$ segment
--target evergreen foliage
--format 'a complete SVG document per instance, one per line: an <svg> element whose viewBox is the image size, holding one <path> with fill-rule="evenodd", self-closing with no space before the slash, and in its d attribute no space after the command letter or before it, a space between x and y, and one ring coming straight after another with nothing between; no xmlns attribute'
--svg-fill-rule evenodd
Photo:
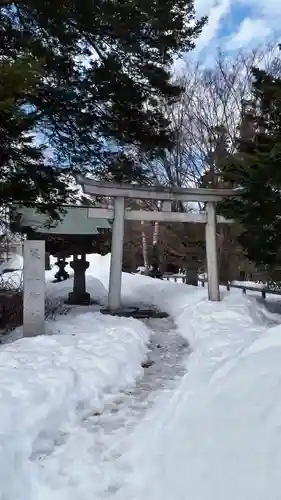
<svg viewBox="0 0 281 500"><path fill-rule="evenodd" d="M244 187L244 192L240 198L223 202L220 207L220 212L226 216L234 219L240 223L241 227L240 241L249 259L258 265L267 268L270 273L281 263L281 254L280 250L281 242L281 79L275 78L258 69L253 69L254 80L253 85L253 97L247 119L251 126L251 134L238 140L238 150L236 154L227 159L221 167L224 179L236 187Z"/></svg>
<svg viewBox="0 0 281 500"><path fill-rule="evenodd" d="M73 192L68 190L65 179L60 170L49 164L44 159L44 148L34 144L33 135L37 124L39 111L30 106L30 102L42 86L42 74L37 62L24 55L15 60L3 59L0 63L0 184L1 205L8 206L15 203L31 206L38 200L42 205L42 210L48 212L51 216L56 217L57 209Z"/></svg>
<svg viewBox="0 0 281 500"><path fill-rule="evenodd" d="M169 103L177 99L181 92L181 87L171 81L169 69L174 59L182 53L193 48L195 39L200 33L205 19L195 22L193 0L17 0L0 0L0 61L1 79L0 88L1 136L4 140L0 166L4 198L20 198L19 182L23 195L23 202L27 200L25 188L29 186L31 200L36 198L36 189L44 201L52 203L56 200L60 203L68 194L60 179L58 170L50 164L43 167L44 151L30 139L37 132L44 136L54 152L54 164L68 168L72 171L90 169L104 177L130 181L144 181L145 171L141 166L146 159L161 155L164 150L173 146L173 136L159 105L164 100Z"/></svg>

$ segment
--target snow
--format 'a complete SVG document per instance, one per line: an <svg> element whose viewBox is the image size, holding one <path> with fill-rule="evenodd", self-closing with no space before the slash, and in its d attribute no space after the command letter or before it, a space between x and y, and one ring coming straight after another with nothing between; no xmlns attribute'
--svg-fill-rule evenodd
<svg viewBox="0 0 281 500"><path fill-rule="evenodd" d="M281 409L279 394L281 379L280 361L281 326L270 329L257 321L260 307L251 299L247 299L235 291L225 296L223 303L209 304L202 295L202 290L194 291L184 307L184 301L179 299L180 293L169 302L169 311L175 315L177 324L183 336L189 339L194 350L188 361L188 371L175 391L166 391L128 439L127 451L120 460L126 473L116 499L152 500L168 499L185 500L190 497L194 500L207 500L211 498L234 500L263 500L267 495L274 500L280 499L281 435L280 423Z"/></svg>
<svg viewBox="0 0 281 500"><path fill-rule="evenodd" d="M232 281L233 286L234 285L238 285L248 287L254 287L258 289L264 288L266 285L266 284L261 282L247 281L239 281L236 280Z"/></svg>
<svg viewBox="0 0 281 500"><path fill-rule="evenodd" d="M80 464L83 453L86 461L90 457L89 444L89 433L84 430L82 420L86 415L99 410L108 398L126 388L134 385L136 378L143 374L142 362L146 357L150 332L142 322L129 318L106 317L98 312L85 312L84 307L76 311L70 311L70 316L58 316L56 321L46 321L46 335L33 338L21 338L21 328L14 332L13 337L19 339L3 345L0 351L0 397L1 405L0 428L0 498L4 500L39 499L55 497L70 498L74 473L69 465L67 479L60 475L62 464L57 457L56 449L59 443L66 441L62 449L67 450L76 443L75 448L78 453L76 465ZM50 299L63 298L72 287L72 280L59 284L51 283L55 269L46 273L48 294ZM100 289L101 296L106 292L102 284L90 275L91 288L96 295ZM80 481L76 491L78 496L84 490L85 486ZM93 465L90 472L93 476Z"/></svg>
<svg viewBox="0 0 281 500"><path fill-rule="evenodd" d="M86 313L72 318L63 317L54 322L47 322L47 331L49 335L22 339L4 346L0 353L0 388L1 412L0 438L1 442L0 455L0 484L1 498L14 499L37 499L40 492L36 490L36 478L42 473L38 457L51 451L57 439L70 432L71 427L79 426L79 417L89 411L93 412L101 407L106 393L115 393L128 386L133 385L135 378L142 374L141 363L146 354L149 332L145 325L133 319L113 318L99 314Z"/></svg>
<svg viewBox="0 0 281 500"><path fill-rule="evenodd" d="M234 354L217 367L204 379L197 377L196 385L193 377L186 376L172 398L167 396L165 407L165 417L157 421L158 430L152 423L160 414L160 407L155 413L150 415L139 432L137 442L142 443L140 436L147 435L146 443L140 446L130 457L130 462L137 471L129 477L130 485L122 491L119 498L149 499L172 498L179 500L190 498L195 500L214 498L220 500L224 499L261 500L267 497L276 500L280 498L280 471L281 461L280 452L281 438L280 423L281 409L279 393L281 380L280 367L280 341L281 329L278 327L266 333L268 337L266 344L260 338L239 354ZM144 456L148 457L144 465ZM193 367L189 368L190 375Z"/></svg>
<svg viewBox="0 0 281 500"><path fill-rule="evenodd" d="M130 298L134 295L158 305L171 314L181 334L190 341L193 352L187 361L188 371L176 389L165 391L128 438L126 445L122 444L123 453L120 458L119 470L125 471L119 482L121 486L115 496L116 500L163 500L172 498L176 500L207 500L211 498L234 500L261 500L268 496L274 500L280 499L281 435L280 421L281 407L279 394L281 379L280 361L281 325L270 328L272 321L268 314L264 315L264 306L251 297L245 297L238 291L224 292L222 303L211 303L206 300L205 290L172 283L169 290L164 282L149 282L147 278L134 279L126 274L123 279L124 297ZM280 322L280 316L274 314L274 320ZM110 473L114 474L115 464ZM101 271L99 278L104 279Z"/></svg>
<svg viewBox="0 0 281 500"><path fill-rule="evenodd" d="M222 291L222 302L214 303L207 301L207 289L162 281L139 275L122 274L122 299L127 304L152 304L171 315L168 320L152 323L100 315L97 307L72 309L69 314L47 322L47 335L31 339L20 339L2 346L0 353L0 499L7 500L65 500L171 500L238 500L280 500L281 438L280 366L281 346L281 315L267 309L264 302L257 300L258 291L243 295L241 290ZM87 288L93 297L106 305L110 256L92 255L87 273ZM50 301L63 301L72 287L72 278L62 283L51 283L56 269L46 272L47 295ZM149 353L156 365L144 373L140 363L147 357L149 338L162 345L161 350ZM182 370L177 360L177 351L180 347L179 334L191 347L182 353ZM279 299L273 295L270 299L276 308ZM21 336L18 329L13 338Z"/></svg>
<svg viewBox="0 0 281 500"><path fill-rule="evenodd" d="M12 255L8 261L3 262L0 266L0 274L4 273L3 272L3 271L12 270L22 270L23 268L23 257L16 253Z"/></svg>

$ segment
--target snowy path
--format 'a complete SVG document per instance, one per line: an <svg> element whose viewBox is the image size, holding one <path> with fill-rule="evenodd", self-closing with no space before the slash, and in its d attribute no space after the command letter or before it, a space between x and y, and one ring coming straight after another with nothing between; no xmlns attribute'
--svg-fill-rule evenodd
<svg viewBox="0 0 281 500"><path fill-rule="evenodd" d="M128 434L142 418L147 410L152 406L159 391L170 389L178 384L179 379L186 371L186 362L189 352L189 345L178 333L171 319L155 319L145 320L146 325L153 330L148 361L153 363L144 370L144 376L137 380L136 386L121 393L117 399L113 397L104 405L103 411L87 416L84 422L86 430L93 435L93 441L95 445L95 453L99 453L99 468L104 479L100 482L106 485L106 491L99 491L100 498L108 498L119 489L117 464L115 460L122 452L122 442L127 438ZM113 468L110 474L110 461Z"/></svg>
<svg viewBox="0 0 281 500"><path fill-rule="evenodd" d="M179 335L171 319L151 319L145 321L146 325L153 331L148 358L148 365L144 371L144 376L138 380L135 387L126 391L117 401L112 401L104 407L102 414L93 415L87 418L87 422L96 427L101 426L109 429L109 431L117 427L126 425L126 420L133 420L140 417L145 410L150 406L150 402L153 398L154 392L165 388L166 385L173 383L187 371L184 364L189 351L188 343Z"/></svg>
<svg viewBox="0 0 281 500"><path fill-rule="evenodd" d="M41 441L32 445L33 451L27 463L31 468L28 474L31 484L27 494L31 500L45 499L62 500L105 500L113 498L120 488L122 489L124 479L127 475L127 467L123 467L117 458L123 455L129 435L144 418L158 397L175 388L187 370L187 361L190 350L187 342L179 334L171 318L143 320L144 326L138 321L140 332L149 329L151 333L147 360L149 365L137 379L135 385L131 382L126 384L126 389L113 392L104 388L102 402L90 397L87 413L83 411L80 419L58 427L55 438L44 440L44 436L39 436ZM89 324L91 317L97 317L91 313L83 315L81 309L69 312L64 321L76 321L81 310L81 318L86 317ZM10 500L24 499L13 491L6 497ZM101 316L98 320L108 322L109 316ZM91 383L91 371L86 374L89 383ZM121 320L116 319L116 325L123 324Z"/></svg>

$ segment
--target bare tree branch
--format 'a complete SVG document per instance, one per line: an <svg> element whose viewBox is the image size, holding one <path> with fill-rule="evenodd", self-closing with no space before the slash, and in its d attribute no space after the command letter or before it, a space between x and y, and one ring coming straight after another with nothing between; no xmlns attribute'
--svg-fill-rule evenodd
<svg viewBox="0 0 281 500"><path fill-rule="evenodd" d="M281 63L278 54L278 43L273 43L248 51L241 51L231 58L219 49L212 69L205 68L193 61L186 61L186 70L179 82L184 86L185 91L178 102L172 106L165 106L165 114L169 118L176 141L174 149L166 154L163 158L150 164L149 168L154 182L171 186L180 186L197 185L201 182L202 176L207 170L214 168L215 158L219 148L224 141L228 152L233 153L236 147L236 139L239 134L244 106L245 102L251 97L252 67L257 66L277 75L281 75Z"/></svg>

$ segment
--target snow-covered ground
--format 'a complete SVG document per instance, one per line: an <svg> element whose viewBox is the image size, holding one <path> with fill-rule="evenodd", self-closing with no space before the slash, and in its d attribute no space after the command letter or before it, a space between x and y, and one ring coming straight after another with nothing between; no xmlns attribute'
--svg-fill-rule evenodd
<svg viewBox="0 0 281 500"><path fill-rule="evenodd" d="M208 303L206 288L196 288L182 284L164 282L137 275L124 274L122 285L123 301L129 304L139 303L152 304L169 313L170 319L151 322L101 316L96 307L72 309L69 314L47 323L47 336L31 339L20 339L2 346L0 352L0 500L89 500L188 500L265 500L280 500L281 438L281 404L279 396L281 381L280 357L281 353L281 316L266 310L263 303L257 301L254 292L245 297L240 290L223 291L221 303ZM87 286L93 297L105 304L110 256L96 256L91 257ZM46 273L49 301L63 300L72 287L72 278L60 284L51 283L54 270ZM143 370L140 365L147 356L156 363ZM20 337L19 329L12 338Z"/></svg>
<svg viewBox="0 0 281 500"><path fill-rule="evenodd" d="M142 375L141 363L146 356L149 331L145 325L132 319L109 318L100 314L85 313L76 317L63 317L47 324L47 331L52 334L31 339L27 338L5 345L0 352L0 398L1 404L0 427L0 498L4 500L34 499L49 498L55 496L57 484L62 480L59 475L61 464L51 460L51 466L56 468L51 476L54 482L48 485L48 469L45 477L44 459L54 452L59 443L66 441L68 435L79 435L83 443L84 435L81 420L87 413L97 411L101 408L107 395L118 391L134 384L135 378ZM60 492L63 498L71 498L70 482L74 480L71 473L67 479L68 487ZM76 462L83 460L83 445L76 444ZM81 491L86 486L81 483Z"/></svg>
<svg viewBox="0 0 281 500"><path fill-rule="evenodd" d="M234 285L238 285L248 287L254 287L258 289L261 288L265 287L266 284L261 282L247 281L239 281L236 280L232 281L233 286Z"/></svg>

